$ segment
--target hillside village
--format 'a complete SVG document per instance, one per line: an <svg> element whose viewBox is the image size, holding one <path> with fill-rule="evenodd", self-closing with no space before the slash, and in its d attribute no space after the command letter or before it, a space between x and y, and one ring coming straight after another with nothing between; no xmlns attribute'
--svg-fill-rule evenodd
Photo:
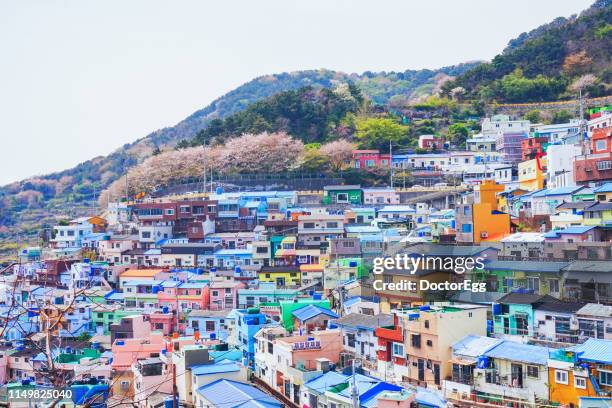
<svg viewBox="0 0 612 408"><path fill-rule="evenodd" d="M0 309L3 320L0 349L0 404L29 407L27 390L54 389L70 390L72 395L46 396L46 400L67 407L232 407L245 406L325 408L356 407L610 407L612 396L612 111L603 105L565 123L543 124L499 114L482 119L479 133L471 135L460 150L436 135L419 135L417 153L355 148L343 165L355 173L379 168L389 177L384 186L371 187L340 182L315 189L298 180L293 190L250 189L208 179L130 196L108 202L98 213L54 225L43 245L20 250L1 271ZM445 267L385 268L381 274L372 273L377 260L406 256L452 259L481 258L484 262L461 273ZM486 291L453 290L466 281L486 283ZM440 291L421 287L423 281L451 288Z"/></svg>

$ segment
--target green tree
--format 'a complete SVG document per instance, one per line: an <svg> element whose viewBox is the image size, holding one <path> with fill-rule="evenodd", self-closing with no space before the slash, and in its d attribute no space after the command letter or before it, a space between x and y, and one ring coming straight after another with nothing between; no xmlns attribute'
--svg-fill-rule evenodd
<svg viewBox="0 0 612 408"><path fill-rule="evenodd" d="M541 114L539 110L535 109L534 109L525 113L523 117L524 119L529 121L532 123L540 123L541 119Z"/></svg>
<svg viewBox="0 0 612 408"><path fill-rule="evenodd" d="M383 151L388 151L390 141L395 145L403 143L408 131L408 127L398 124L395 120L387 118L367 118L365 119L359 119L356 124L357 131L356 135L360 148L373 149L379 149Z"/></svg>
<svg viewBox="0 0 612 408"><path fill-rule="evenodd" d="M569 122L572 117L572 114L566 110L561 110L554 113L551 122L554 124L558 124L565 123Z"/></svg>
<svg viewBox="0 0 612 408"><path fill-rule="evenodd" d="M469 135L469 131L467 126L462 123L456 123L449 126L448 130L448 134L451 140L451 143L456 146L460 146L464 145L466 140Z"/></svg>
<svg viewBox="0 0 612 408"><path fill-rule="evenodd" d="M301 169L305 171L314 172L321 171L325 171L329 169L329 165L330 163L328 157L322 155L319 149L311 147L305 149L304 155L302 160Z"/></svg>

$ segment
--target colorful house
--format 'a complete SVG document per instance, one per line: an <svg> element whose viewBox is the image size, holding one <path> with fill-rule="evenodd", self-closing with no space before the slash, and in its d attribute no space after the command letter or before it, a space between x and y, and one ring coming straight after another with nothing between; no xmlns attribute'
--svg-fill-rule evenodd
<svg viewBox="0 0 612 408"><path fill-rule="evenodd" d="M253 367L254 363L255 340L254 335L266 324L267 318L258 308L250 308L248 309L237 309L234 311L237 346L243 352L243 357L248 363L249 367Z"/></svg>
<svg viewBox="0 0 612 408"><path fill-rule="evenodd" d="M496 194L504 191L504 186L498 184L492 180L484 180L481 184L475 187L474 192L474 204L458 204L455 211L456 227L457 227L456 240L459 242L468 242L479 243L483 241L497 241L510 233L510 215L502 212L498 210Z"/></svg>
<svg viewBox="0 0 612 408"><path fill-rule="evenodd" d="M347 204L360 205L363 201L363 193L361 187L358 185L338 185L334 186L325 186L324 189L322 203L326 205L335 204Z"/></svg>
<svg viewBox="0 0 612 408"><path fill-rule="evenodd" d="M518 163L518 172L519 188L529 191L534 191L544 188L545 174L544 166L546 166L546 157L542 157L541 159L532 159Z"/></svg>
<svg viewBox="0 0 612 408"><path fill-rule="evenodd" d="M610 406L610 393L612 389L612 340L587 339L584 343L565 349L555 350L550 356L548 363L548 380L550 391L550 400L556 403L577 407L588 406ZM587 398L592 398L591 404L587 405L581 403ZM603 405L596 405L599 401Z"/></svg>
<svg viewBox="0 0 612 408"><path fill-rule="evenodd" d="M284 288L299 287L301 283L301 274L300 267L295 265L290 265L286 266L270 266L261 268L258 273L259 282L271 282L275 284L277 288Z"/></svg>

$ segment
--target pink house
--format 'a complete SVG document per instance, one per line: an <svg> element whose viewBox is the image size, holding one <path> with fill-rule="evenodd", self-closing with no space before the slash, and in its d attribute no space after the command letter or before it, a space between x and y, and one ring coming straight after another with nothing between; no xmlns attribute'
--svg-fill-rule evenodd
<svg viewBox="0 0 612 408"><path fill-rule="evenodd" d="M176 323L177 319L175 314L170 312L165 313L163 312L154 312L149 315L149 319L152 329L156 331L160 331L167 336L173 333L176 329Z"/></svg>
<svg viewBox="0 0 612 408"><path fill-rule="evenodd" d="M158 302L161 307L168 307L170 311L191 309L192 310L205 310L209 308L210 299L209 294L209 288L207 283L198 281L194 282L165 281L162 285L162 289L157 294L158 298Z"/></svg>
<svg viewBox="0 0 612 408"><path fill-rule="evenodd" d="M143 338L121 339L116 339L111 348L113 356L111 367L115 370L121 371L130 369L133 363L140 359L145 359L154 356L159 356L165 345L163 332L152 332L147 336Z"/></svg>
<svg viewBox="0 0 612 408"><path fill-rule="evenodd" d="M224 281L213 281L210 285L210 310L230 310L237 307L238 295L238 290L244 288L245 284L240 282Z"/></svg>
<svg viewBox="0 0 612 408"><path fill-rule="evenodd" d="M390 159L390 154L386 153L382 153L378 150L352 150L352 161L350 167L355 168L379 168L377 167L387 168L389 167Z"/></svg>

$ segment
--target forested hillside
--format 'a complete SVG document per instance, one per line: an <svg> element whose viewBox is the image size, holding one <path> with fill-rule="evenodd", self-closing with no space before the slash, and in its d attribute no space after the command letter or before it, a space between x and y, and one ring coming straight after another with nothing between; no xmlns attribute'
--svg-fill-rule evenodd
<svg viewBox="0 0 612 408"><path fill-rule="evenodd" d="M482 64L471 69L443 85L443 92L448 95L459 93L463 98L502 102L521 102L546 101L576 98L575 82L580 78L586 79L582 87L586 94L592 97L608 95L612 92L611 86L612 78L611 58L612 52L612 6L610 0L600 0L577 17L557 19L551 23L542 26L511 41L506 49L489 63Z"/></svg>

